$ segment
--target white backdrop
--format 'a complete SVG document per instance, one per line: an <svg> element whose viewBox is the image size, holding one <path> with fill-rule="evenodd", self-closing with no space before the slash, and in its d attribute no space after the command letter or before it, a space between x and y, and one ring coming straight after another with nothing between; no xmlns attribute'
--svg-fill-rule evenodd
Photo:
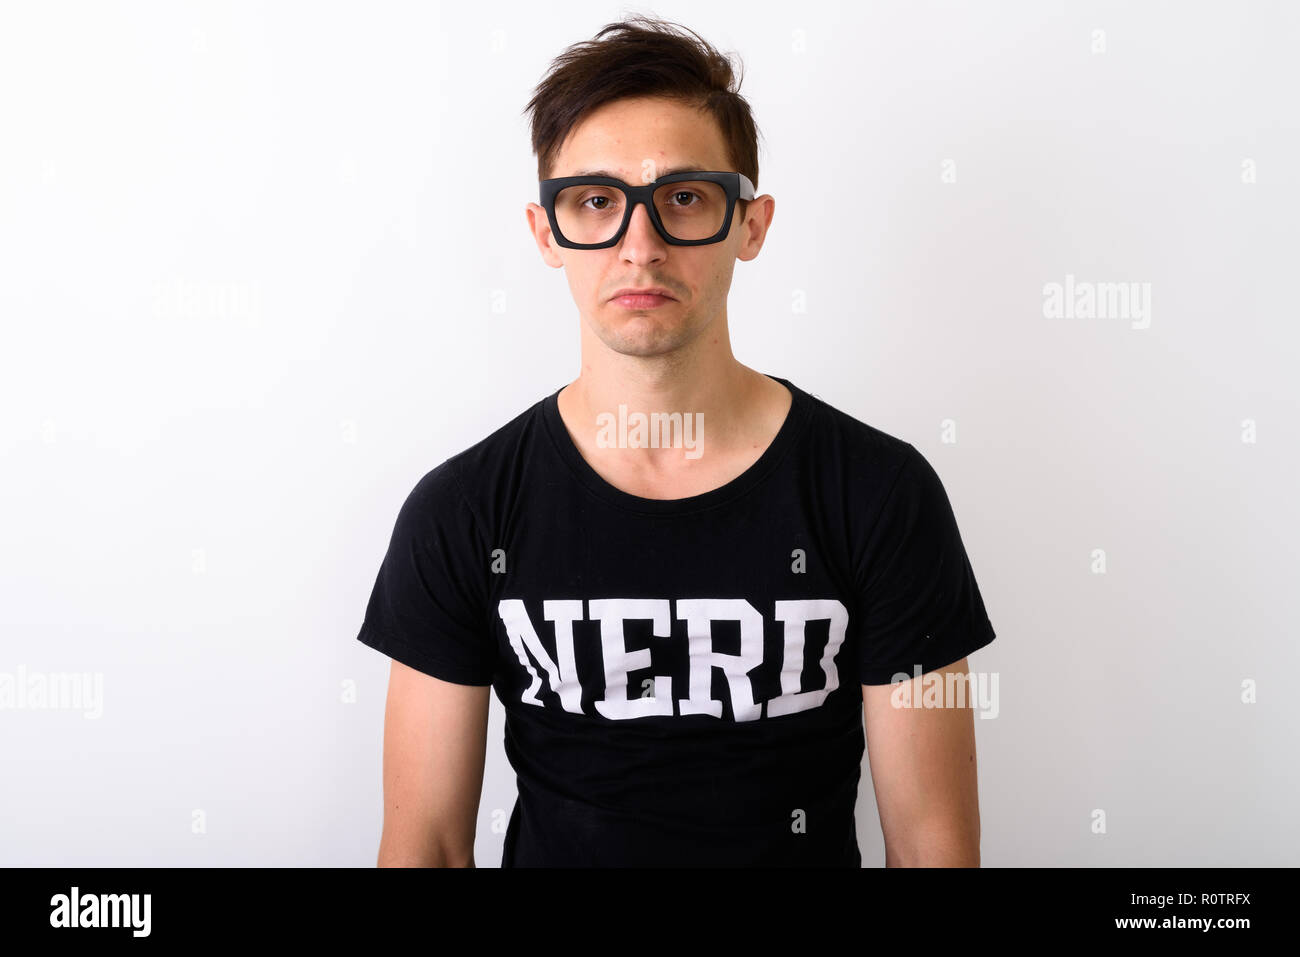
<svg viewBox="0 0 1300 957"><path fill-rule="evenodd" d="M758 261L738 264L728 308L737 356L918 447L948 489L998 639L970 667L998 680L997 717L977 720L984 865L1298 865L1297 670L1297 272L1300 159L1296 5L1280 3L798 3L777 17L742 2L687 5L358 3L5 3L0 14L0 439L3 462L0 652L0 865L374 865L381 823L381 728L389 659L354 640L400 504L420 476L577 375L578 317L562 273L543 265L524 222L537 180L522 109L553 56L629 11L660 14L739 54L762 139L758 191L776 196L775 221ZM502 747L503 711L494 694L476 862L496 867L515 789ZM857 813L865 867L884 863L866 762ZM1053 318L1053 282L1073 305L1090 289L1113 311ZM33 688L85 675L84 695L41 707Z"/></svg>

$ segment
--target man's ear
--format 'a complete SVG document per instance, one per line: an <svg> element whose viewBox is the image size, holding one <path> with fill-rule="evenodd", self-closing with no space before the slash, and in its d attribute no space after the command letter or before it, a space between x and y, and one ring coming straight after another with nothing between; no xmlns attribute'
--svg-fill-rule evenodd
<svg viewBox="0 0 1300 957"><path fill-rule="evenodd" d="M775 199L769 194L764 194L751 201L745 220L742 226L743 234L740 248L736 257L742 261L749 261L756 258L763 244L774 215Z"/></svg>
<svg viewBox="0 0 1300 957"><path fill-rule="evenodd" d="M555 268L563 267L563 262L551 242L552 233L545 210L540 204L529 202L526 207L526 217L530 231L542 255L543 260L549 265Z"/></svg>

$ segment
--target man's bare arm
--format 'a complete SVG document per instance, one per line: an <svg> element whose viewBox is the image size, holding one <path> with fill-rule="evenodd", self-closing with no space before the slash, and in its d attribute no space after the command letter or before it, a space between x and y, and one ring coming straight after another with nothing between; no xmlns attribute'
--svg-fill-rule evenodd
<svg viewBox="0 0 1300 957"><path fill-rule="evenodd" d="M377 866L474 867L473 849L484 768L490 687L448 683L392 660L386 705L383 762L384 817Z"/></svg>
<svg viewBox="0 0 1300 957"><path fill-rule="evenodd" d="M943 708L894 707L890 699L898 685L863 685L864 717L870 769L886 846L886 866L979 866L980 829L973 711L967 699L959 709L946 697L950 681L944 680ZM911 702L920 704L928 675L911 679ZM968 674L966 658L929 675Z"/></svg>

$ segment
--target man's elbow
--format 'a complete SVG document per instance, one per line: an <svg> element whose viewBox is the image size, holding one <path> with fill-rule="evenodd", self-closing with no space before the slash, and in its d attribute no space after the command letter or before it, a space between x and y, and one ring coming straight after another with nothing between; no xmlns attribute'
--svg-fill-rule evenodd
<svg viewBox="0 0 1300 957"><path fill-rule="evenodd" d="M416 841L391 839L386 835L381 839L377 862L377 867L422 867L475 868L473 849L473 839L468 840L446 841L434 839L424 839Z"/></svg>
<svg viewBox="0 0 1300 957"><path fill-rule="evenodd" d="M977 822L974 828L956 825L951 821L944 820L909 828L906 833L886 840L886 867L980 867L979 829Z"/></svg>
<svg viewBox="0 0 1300 957"><path fill-rule="evenodd" d="M434 851L415 854L390 854L380 853L377 863L377 867L414 867L437 868L476 868L473 856L455 855Z"/></svg>

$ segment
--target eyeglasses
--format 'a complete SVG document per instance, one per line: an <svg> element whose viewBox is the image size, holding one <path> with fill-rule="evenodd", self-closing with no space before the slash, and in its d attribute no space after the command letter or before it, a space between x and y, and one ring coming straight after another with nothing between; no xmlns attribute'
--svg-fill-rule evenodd
<svg viewBox="0 0 1300 957"><path fill-rule="evenodd" d="M710 244L722 240L729 232L736 201L754 199L754 184L743 174L732 171L690 171L666 175L644 186L630 186L620 180L607 177L562 177L540 181L540 204L545 208L552 232L560 246L577 249L599 249L612 247L622 239L636 204L644 204L653 225L666 243L682 246Z"/></svg>

